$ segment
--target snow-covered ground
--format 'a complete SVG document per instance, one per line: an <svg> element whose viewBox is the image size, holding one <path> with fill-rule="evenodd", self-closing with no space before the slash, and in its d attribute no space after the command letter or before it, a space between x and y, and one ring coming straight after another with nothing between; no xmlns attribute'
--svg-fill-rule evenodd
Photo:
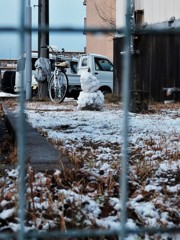
<svg viewBox="0 0 180 240"><path fill-rule="evenodd" d="M77 102L71 99L66 99L62 104L54 105L49 102L26 102L26 119L53 144L69 158L72 164L71 169L66 169L63 173L57 170L50 173L33 173L29 170L29 185L27 192L29 212L28 216L29 220L27 225L31 228L47 230L57 228L64 230L75 228L83 229L94 228L116 229L120 226L121 206L119 198L119 181L121 166L121 148L123 141L122 135L123 131L123 112L121 104L105 104L101 111L82 111L77 109ZM154 104L148 113L140 114L130 113L129 142L129 167L128 190L128 227L180 227L180 128L180 105L174 104L158 108ZM10 208L8 197L0 200L0 219L8 219L14 215L16 205ZM1 196L14 191L16 186L17 170L6 170L6 182L11 182L9 189L1 186ZM126 239L178 239L178 236L163 234L158 236L144 235L140 237L130 236ZM12 204L18 198L13 193ZM8 227L16 228L16 221Z"/></svg>
<svg viewBox="0 0 180 240"><path fill-rule="evenodd" d="M9 98L15 98L19 95L15 94L7 93L0 91L0 97L2 98L6 98L4 97Z"/></svg>

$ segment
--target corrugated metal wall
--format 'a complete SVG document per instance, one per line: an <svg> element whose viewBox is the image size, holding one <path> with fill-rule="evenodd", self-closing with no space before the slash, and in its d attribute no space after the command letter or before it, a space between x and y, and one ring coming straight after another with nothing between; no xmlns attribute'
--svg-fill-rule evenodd
<svg viewBox="0 0 180 240"><path fill-rule="evenodd" d="M179 69L180 59L180 35L164 35L158 34L154 35L144 34L142 32L138 39L134 41L135 46L134 51L139 50L140 54L133 54L132 57L131 80L131 90L141 90L149 92L149 98L154 101L161 101L164 99L164 95L162 91L163 88L172 87L180 87L180 73ZM178 18L180 19L180 0L135 0L135 10L144 10L140 13L144 15L144 22L146 22L149 30L154 29L176 31L179 26L180 20L176 20ZM121 35L114 39L114 63L115 67L114 76L114 91L118 96L121 91L122 75L122 66L123 56L119 53L124 51L123 46L123 39ZM126 17L123 18L126 1L124 0L117 0L116 4L117 10L117 20L118 26L123 26ZM175 16L175 20L171 25L168 21L173 16ZM180 98L176 93L176 101ZM144 31L143 26L140 30Z"/></svg>
<svg viewBox="0 0 180 240"><path fill-rule="evenodd" d="M180 88L180 43L180 36L170 35L142 35L144 34L138 36L134 43L134 50L140 52L132 55L131 90L140 90L145 91L149 93L149 99L153 101L163 101L164 97L163 88L176 87ZM123 55L117 53L123 52L123 38L116 38L114 41L114 63L115 67L114 78L114 85L115 93L118 94L121 92L122 78L122 74L123 70L122 67ZM175 94L175 100L180 101L180 94Z"/></svg>
<svg viewBox="0 0 180 240"><path fill-rule="evenodd" d="M144 21L148 23L149 24L160 22L168 21L172 16L175 16L176 20L180 18L180 1L178 0L135 0L135 9L138 10L144 10Z"/></svg>
<svg viewBox="0 0 180 240"><path fill-rule="evenodd" d="M168 21L174 15L176 19L180 19L180 1L178 0L134 0L135 4L135 10L144 10L144 22L146 22L149 24L160 22ZM125 9L126 1L124 0L116 0L116 24L119 28L119 26L124 26L125 20L124 18L125 14Z"/></svg>

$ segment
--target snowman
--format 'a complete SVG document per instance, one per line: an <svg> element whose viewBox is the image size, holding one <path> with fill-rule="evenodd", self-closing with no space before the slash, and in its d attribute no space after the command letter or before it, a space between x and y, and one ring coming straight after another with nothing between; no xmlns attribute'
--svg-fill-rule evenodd
<svg viewBox="0 0 180 240"><path fill-rule="evenodd" d="M81 91L77 101L78 105L78 110L100 110L103 108L104 104L104 97L103 93L99 90L99 80L93 75L89 72L84 72L83 74L82 72L80 79L81 87L82 91Z"/></svg>

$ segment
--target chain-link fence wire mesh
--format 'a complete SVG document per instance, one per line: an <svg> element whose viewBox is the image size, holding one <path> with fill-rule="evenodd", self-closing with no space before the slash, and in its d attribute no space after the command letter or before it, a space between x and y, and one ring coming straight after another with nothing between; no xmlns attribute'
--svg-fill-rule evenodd
<svg viewBox="0 0 180 240"><path fill-rule="evenodd" d="M79 33L83 34L84 32L94 34L118 33L125 36L123 68L122 78L123 80L122 97L124 109L123 128L123 139L122 154L120 178L120 199L122 207L121 212L120 226L118 230L104 230L100 229L88 230L68 230L65 232L58 231L46 232L33 231L27 232L25 230L26 206L26 188L24 179L26 178L25 153L25 100L23 91L21 93L19 99L20 108L18 121L19 121L18 144L19 154L18 152L19 179L18 190L19 200L18 204L19 212L19 225L20 225L18 233L0 233L0 239L16 239L20 240L29 239L82 239L90 239L94 238L101 239L118 239L125 240L128 234L144 234L167 233L174 234L179 233L179 229L175 228L135 228L135 229L127 227L127 198L128 188L127 184L128 178L128 162L129 158L128 153L128 147L129 111L129 103L130 97L129 93L130 85L130 77L131 67L130 63L131 59L131 37L134 31L134 26L132 30L134 23L132 18L133 14L133 8L132 6L133 0L127 0L125 28L117 28L87 28L55 27L45 27L47 26L28 28L25 24L25 15L26 1L20 0L20 7L21 11L20 18L20 22L18 27L14 27L8 26L0 28L0 33L16 33L19 37L20 47L21 45L20 53L24 53L25 38L25 34L30 31L37 33L38 31L45 32L49 32L49 34L57 32L60 33ZM166 34L170 32L166 29L158 29L147 29L145 34ZM22 79L21 83L22 89L24 89L24 82ZM136 33L141 33L141 30L136 29ZM179 34L178 28L175 34Z"/></svg>

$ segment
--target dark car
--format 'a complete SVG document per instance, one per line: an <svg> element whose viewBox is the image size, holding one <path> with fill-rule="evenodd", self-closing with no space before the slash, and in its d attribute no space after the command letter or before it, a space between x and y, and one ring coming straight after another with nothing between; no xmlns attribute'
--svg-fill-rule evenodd
<svg viewBox="0 0 180 240"><path fill-rule="evenodd" d="M3 92L10 93L14 93L15 77L15 71L5 71L3 75L3 78L1 80L1 89Z"/></svg>

